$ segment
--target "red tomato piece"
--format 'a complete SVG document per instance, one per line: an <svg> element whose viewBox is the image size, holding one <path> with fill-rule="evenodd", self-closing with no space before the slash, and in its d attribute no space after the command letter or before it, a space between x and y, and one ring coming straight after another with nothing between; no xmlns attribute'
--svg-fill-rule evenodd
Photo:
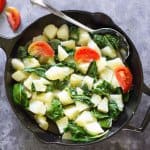
<svg viewBox="0 0 150 150"><path fill-rule="evenodd" d="M100 54L93 49L90 48L85 46L86 47L82 47L76 50L74 57L74 59L78 62L90 62L100 59Z"/></svg>
<svg viewBox="0 0 150 150"><path fill-rule="evenodd" d="M0 0L0 13L3 12L4 8L6 4L6 0Z"/></svg>
<svg viewBox="0 0 150 150"><path fill-rule="evenodd" d="M54 50L52 48L47 42L43 41L38 41L31 43L29 46L28 51L30 55L38 57L40 56L49 57L54 57Z"/></svg>
<svg viewBox="0 0 150 150"><path fill-rule="evenodd" d="M8 7L6 10L6 13L8 21L12 29L15 31L19 28L21 21L20 13L16 8L12 7Z"/></svg>
<svg viewBox="0 0 150 150"><path fill-rule="evenodd" d="M133 79L132 73L131 72L128 67L124 66L118 66L115 70L115 75L124 93L127 93L130 89L132 85Z"/></svg>

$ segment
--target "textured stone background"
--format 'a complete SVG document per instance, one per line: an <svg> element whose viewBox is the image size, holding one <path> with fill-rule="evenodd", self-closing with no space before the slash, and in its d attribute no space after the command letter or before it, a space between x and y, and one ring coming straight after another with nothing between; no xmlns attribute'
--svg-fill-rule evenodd
<svg viewBox="0 0 150 150"><path fill-rule="evenodd" d="M49 145L43 144L36 139L18 120L12 110L7 100L4 88L4 83L3 79L4 77L5 53L0 49L0 150L40 150L44 149L59 150L57 149L66 150L75 150L79 149L88 150L100 150L98 149L105 150L149 150L150 144L150 124L147 128L144 133L137 133L126 131L122 131L110 139L98 144L93 145L85 147L68 147L56 145ZM57 8L61 10L74 9L81 10L85 10L93 12L103 12L111 16L116 23L128 34L135 44L140 55L143 66L145 82L150 85L150 71L149 67L150 63L150 16L150 10L149 8L150 4L150 0L111 0L65 0L51 0L51 4L52 4ZM37 6L32 6L29 0L8 0L8 5L17 7L20 10L22 18L22 23L21 27L15 35L11 30L8 25L4 14L0 15L0 34L10 36L10 37L14 36L20 32L28 25L39 17L48 13L47 11L42 9ZM132 124L139 126L143 118L144 114L146 110L150 104L149 97L143 94L141 103L135 116L132 120Z"/></svg>

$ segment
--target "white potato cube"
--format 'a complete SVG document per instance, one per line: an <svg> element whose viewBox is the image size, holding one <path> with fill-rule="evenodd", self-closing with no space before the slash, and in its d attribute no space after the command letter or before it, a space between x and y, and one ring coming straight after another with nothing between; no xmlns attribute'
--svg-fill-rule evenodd
<svg viewBox="0 0 150 150"><path fill-rule="evenodd" d="M54 25L52 24L48 25L44 28L43 34L50 39L54 39L56 36L58 28Z"/></svg>
<svg viewBox="0 0 150 150"><path fill-rule="evenodd" d="M66 116L56 121L56 123L58 127L60 133L62 134L63 133L65 128L67 127L68 123L68 118Z"/></svg>
<svg viewBox="0 0 150 150"><path fill-rule="evenodd" d="M107 64L106 59L105 57L101 57L100 59L96 61L97 69L99 74L102 70L104 70Z"/></svg>
<svg viewBox="0 0 150 150"><path fill-rule="evenodd" d="M46 37L43 35L39 35L34 37L33 38L33 42L39 41L43 41L47 42L48 41Z"/></svg>
<svg viewBox="0 0 150 150"><path fill-rule="evenodd" d="M100 103L99 105L98 103L98 110L104 113L107 113L108 111L108 99L106 97L102 99Z"/></svg>
<svg viewBox="0 0 150 150"><path fill-rule="evenodd" d="M49 126L48 122L46 121L46 117L41 115L35 115L34 117L39 126L44 130L48 130L48 126Z"/></svg>
<svg viewBox="0 0 150 150"><path fill-rule="evenodd" d="M101 127L99 123L95 121L96 122L87 123L84 128L85 128L86 131L91 135L97 135L104 132L104 131Z"/></svg>
<svg viewBox="0 0 150 150"><path fill-rule="evenodd" d="M79 113L79 112L76 106L74 105L70 105L72 106L68 106L64 109L64 113L70 120L74 120L77 116Z"/></svg>
<svg viewBox="0 0 150 150"><path fill-rule="evenodd" d="M33 80L33 83L36 91L39 92L45 92L47 87L47 86L43 84L40 80Z"/></svg>
<svg viewBox="0 0 150 150"><path fill-rule="evenodd" d="M90 36L88 32L80 28L79 31L79 38L78 45L85 46L87 46L88 42L91 40Z"/></svg>
<svg viewBox="0 0 150 150"><path fill-rule="evenodd" d="M87 110L89 107L87 104L80 101L76 101L75 103L78 110L80 112Z"/></svg>
<svg viewBox="0 0 150 150"><path fill-rule="evenodd" d="M16 81L19 82L25 80L28 76L28 74L20 70L17 71L12 74L12 78Z"/></svg>
<svg viewBox="0 0 150 150"><path fill-rule="evenodd" d="M66 47L70 49L75 49L75 41L73 40L67 40L69 41L65 41L61 42L61 45Z"/></svg>
<svg viewBox="0 0 150 150"><path fill-rule="evenodd" d="M58 48L58 57L59 61L62 61L66 59L69 55L62 46L59 45Z"/></svg>
<svg viewBox="0 0 150 150"><path fill-rule="evenodd" d="M51 68L47 70L45 74L48 79L51 80L58 80L56 79L62 80L67 76L71 74L71 72L72 74L74 70L68 67L64 67L55 66L51 67Z"/></svg>
<svg viewBox="0 0 150 150"><path fill-rule="evenodd" d="M31 98L32 94L29 90L25 89L25 93L27 94L27 98Z"/></svg>
<svg viewBox="0 0 150 150"><path fill-rule="evenodd" d="M112 79L114 75L114 72L110 69L106 68L101 72L100 76L103 80L107 80L106 81L111 83Z"/></svg>
<svg viewBox="0 0 150 150"><path fill-rule="evenodd" d="M99 105L100 104L102 100L100 96L96 94L93 94L91 100L91 101L94 105L95 107Z"/></svg>
<svg viewBox="0 0 150 150"><path fill-rule="evenodd" d="M82 86L85 85L87 85L88 89L91 90L93 86L94 80L93 78L89 76L85 76L82 82Z"/></svg>
<svg viewBox="0 0 150 150"><path fill-rule="evenodd" d="M96 119L92 114L90 111L84 111L76 118L75 122L76 124L83 127L88 123L96 121Z"/></svg>
<svg viewBox="0 0 150 150"><path fill-rule="evenodd" d="M39 67L40 65L39 61L35 58L24 58L23 61L25 68Z"/></svg>
<svg viewBox="0 0 150 150"><path fill-rule="evenodd" d="M124 105L123 101L122 96L121 94L111 94L110 97L110 99L114 100L116 103L120 111L123 111Z"/></svg>
<svg viewBox="0 0 150 150"><path fill-rule="evenodd" d="M112 78L111 84L112 84L114 88L120 87L119 83L115 75L115 73Z"/></svg>
<svg viewBox="0 0 150 150"><path fill-rule="evenodd" d="M24 65L22 61L20 59L14 58L11 60L12 67L17 70L23 70L24 69Z"/></svg>
<svg viewBox="0 0 150 150"><path fill-rule="evenodd" d="M68 40L69 36L69 30L68 25L64 24L61 26L60 27L57 32L57 38L64 40Z"/></svg>
<svg viewBox="0 0 150 150"><path fill-rule="evenodd" d="M86 74L90 65L90 62L81 62L83 63L79 63L77 66L77 67L79 70L80 71L84 74Z"/></svg>
<svg viewBox="0 0 150 150"><path fill-rule="evenodd" d="M33 94L32 96L32 100L37 100L43 102L46 106L47 110L48 110L52 100L54 96L55 95L51 92L45 92L47 93Z"/></svg>
<svg viewBox="0 0 150 150"><path fill-rule="evenodd" d="M96 51L97 53L101 55L101 53L100 49L96 43L92 40L89 41L87 46L92 49Z"/></svg>
<svg viewBox="0 0 150 150"><path fill-rule="evenodd" d="M124 65L121 59L119 58L115 58L115 59L107 61L107 65L109 68L114 69L118 67L119 66L124 66Z"/></svg>
<svg viewBox="0 0 150 150"><path fill-rule="evenodd" d="M62 104L64 105L68 105L74 103L73 99L72 101L70 94L66 91L64 90L60 92L58 92L57 96Z"/></svg>
<svg viewBox="0 0 150 150"><path fill-rule="evenodd" d="M116 51L112 48L108 46L107 46L105 47L101 50L101 51L104 56L107 56L111 58L115 58L117 56Z"/></svg>
<svg viewBox="0 0 150 150"><path fill-rule="evenodd" d="M70 78L70 82L71 86L76 87L76 86L80 86L82 83L84 77L80 75L74 74L72 74Z"/></svg>
<svg viewBox="0 0 150 150"><path fill-rule="evenodd" d="M39 101L30 101L29 108L28 107L29 111L30 111L35 114L44 115L45 115L46 111L46 107L43 102Z"/></svg>

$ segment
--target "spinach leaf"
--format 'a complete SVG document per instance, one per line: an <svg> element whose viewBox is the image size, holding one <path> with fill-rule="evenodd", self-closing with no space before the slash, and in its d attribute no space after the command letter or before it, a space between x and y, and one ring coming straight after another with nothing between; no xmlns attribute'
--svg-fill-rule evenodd
<svg viewBox="0 0 150 150"><path fill-rule="evenodd" d="M69 82L67 78L66 79L62 80L64 81L56 80L52 82L53 89L57 89L62 90L68 85L68 81Z"/></svg>
<svg viewBox="0 0 150 150"><path fill-rule="evenodd" d="M72 137L71 138L72 141L79 142L87 142L92 141L94 140L102 137L108 133L108 130L101 134L94 136L89 135L84 128L77 125L73 122L70 121L68 124L68 126L63 130L66 132L70 132Z"/></svg>
<svg viewBox="0 0 150 150"><path fill-rule="evenodd" d="M64 46L62 46L69 55L69 56L73 56L74 55L75 49L71 49Z"/></svg>
<svg viewBox="0 0 150 150"><path fill-rule="evenodd" d="M60 63L56 64L56 66L64 67L68 66L67 67L73 68L71 69L76 69L76 65L75 62L67 62L63 61Z"/></svg>
<svg viewBox="0 0 150 150"><path fill-rule="evenodd" d="M69 30L70 32L70 39L72 39L76 41L80 40L79 39L79 29L78 28L74 26L70 26Z"/></svg>
<svg viewBox="0 0 150 150"><path fill-rule="evenodd" d="M57 55L58 45L60 45L60 40L56 39L53 39L48 42L55 51Z"/></svg>
<svg viewBox="0 0 150 150"><path fill-rule="evenodd" d="M27 50L25 46L20 46L18 49L17 53L17 57L20 58L24 58L28 56Z"/></svg>
<svg viewBox="0 0 150 150"><path fill-rule="evenodd" d="M108 97L110 93L113 93L114 91L114 89L112 85L108 82L104 80L103 82L96 86L97 87L93 89L93 92L96 94L103 96L107 96Z"/></svg>
<svg viewBox="0 0 150 150"><path fill-rule="evenodd" d="M76 101L80 101L87 104L91 107L93 106L93 103L91 102L91 98L85 95L75 95L71 97L73 98L72 99Z"/></svg>
<svg viewBox="0 0 150 150"><path fill-rule="evenodd" d="M102 120L100 120L100 124L102 128L110 128L112 125L112 118L106 118Z"/></svg>
<svg viewBox="0 0 150 150"><path fill-rule="evenodd" d="M56 121L57 120L61 118L64 114L63 112L63 108L61 102L57 99L53 99L51 105L46 114L48 118L49 118Z"/></svg>
<svg viewBox="0 0 150 150"><path fill-rule="evenodd" d="M93 96L92 95L91 89L90 91L87 85L88 84L84 84L82 87L84 94L85 95L91 97L89 96Z"/></svg>
<svg viewBox="0 0 150 150"><path fill-rule="evenodd" d="M95 109L92 111L92 115L93 114L96 119L97 117L97 120L109 118L109 115L105 113L100 112Z"/></svg>
<svg viewBox="0 0 150 150"><path fill-rule="evenodd" d="M89 76L96 78L98 74L96 62L94 61L93 61L90 66L87 73Z"/></svg>
<svg viewBox="0 0 150 150"><path fill-rule="evenodd" d="M117 36L109 34L101 35L95 34L93 37L94 41L97 43L100 48L105 48L103 47L109 46L114 49L116 49L116 50L120 48L120 40Z"/></svg>
<svg viewBox="0 0 150 150"><path fill-rule="evenodd" d="M110 100L108 105L109 109L109 116L114 120L116 120L120 113L120 111L115 101L114 100Z"/></svg>
<svg viewBox="0 0 150 150"><path fill-rule="evenodd" d="M29 106L29 102L27 98L27 94L25 93L23 85L20 83L16 83L18 84L14 84L13 89L13 100L15 103L16 104L21 106L25 108L27 108Z"/></svg>
<svg viewBox="0 0 150 150"><path fill-rule="evenodd" d="M25 72L34 73L37 75L45 78L45 75L46 69L41 67L38 67L34 68L25 68L24 70Z"/></svg>
<svg viewBox="0 0 150 150"><path fill-rule="evenodd" d="M124 93L122 92L123 97L123 101L126 102L128 102L130 94L129 95L129 91L128 93Z"/></svg>

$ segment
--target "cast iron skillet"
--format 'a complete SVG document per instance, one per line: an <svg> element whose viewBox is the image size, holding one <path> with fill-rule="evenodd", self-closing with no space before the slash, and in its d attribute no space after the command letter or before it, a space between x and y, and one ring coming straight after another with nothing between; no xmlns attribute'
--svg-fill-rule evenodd
<svg viewBox="0 0 150 150"><path fill-rule="evenodd" d="M143 122L140 128L133 127L129 126L128 125L129 120L132 118L140 102L142 93L143 92L149 95L150 95L150 90L143 82L143 72L140 59L138 55L137 51L134 45L127 35L111 20L111 18L106 15L102 13L93 13L82 11L64 11L66 14L76 19L86 25L92 28L108 27L113 28L124 34L128 41L130 46L130 55L128 59L127 58L127 63L129 66L133 74L133 89L130 94L129 102L127 103L123 112L117 121L114 123L112 128L108 135L102 139L99 139L95 141L87 143L75 143L70 141L64 140L61 139L61 137L52 133L41 130L37 125L34 120L30 118L28 114L18 107L13 104L12 95L11 89L13 81L11 77L12 71L11 63L10 62L13 57L15 57L18 46L23 45L25 44L35 36L41 33L42 33L43 28L47 25L51 23L55 24L56 26L60 26L61 24L66 23L65 21L51 14L43 17L39 19L32 24L24 30L21 34L16 37L12 39L2 38L0 38L0 43L1 47L5 50L7 56L7 60L5 70L5 83L6 91L9 102L11 105L14 111L17 116L25 126L35 134L39 139L45 143L55 143L65 145L85 145L93 143L99 142L110 137L116 133L121 129L125 129L125 128L129 130L139 131L139 132L144 130L148 124L150 120L150 106L146 114Z"/></svg>

